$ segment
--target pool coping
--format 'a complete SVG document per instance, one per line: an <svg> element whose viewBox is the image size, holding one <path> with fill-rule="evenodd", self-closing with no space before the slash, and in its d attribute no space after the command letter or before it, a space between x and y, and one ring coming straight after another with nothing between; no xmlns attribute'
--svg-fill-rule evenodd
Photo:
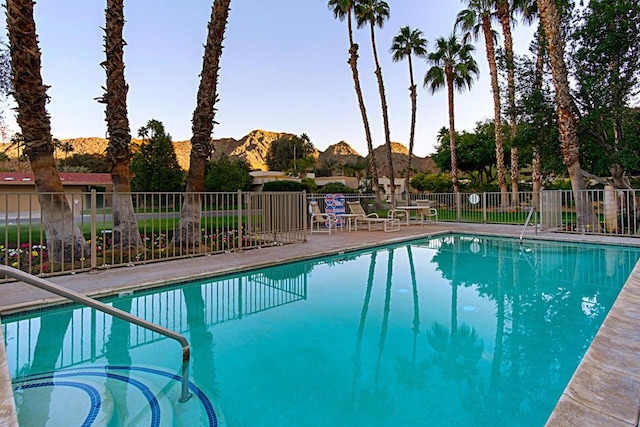
<svg viewBox="0 0 640 427"><path fill-rule="evenodd" d="M241 253L201 257L136 266L130 271L122 270L128 267L50 278L52 282L80 286L77 290L93 297L101 298L176 284L184 281L229 274L242 270L257 268L368 248L447 233L466 233L500 237L518 237L523 227L485 224L441 223L403 228L401 233L391 233L362 231L326 236L309 235L309 243L273 247ZM640 355L640 330L637 326L640 321L640 262L637 263L548 420L546 426L582 426L587 425L638 426L640 414ZM553 233L527 234L526 239L636 246L640 246L640 239ZM5 315L41 307L47 308L62 303L59 297L43 296L35 290L34 296L23 301L8 302L0 294L0 314ZM13 396L2 333L0 328L0 391L3 396ZM18 425L13 398L0 400L0 425ZM128 276L135 272L145 280L127 281L127 285L100 286L100 283L113 283L116 277ZM15 294L26 290L27 285L13 282L1 286L12 285ZM82 283L96 287L82 290ZM178 270L188 271L188 276L180 275ZM298 250L301 244L307 250Z"/></svg>

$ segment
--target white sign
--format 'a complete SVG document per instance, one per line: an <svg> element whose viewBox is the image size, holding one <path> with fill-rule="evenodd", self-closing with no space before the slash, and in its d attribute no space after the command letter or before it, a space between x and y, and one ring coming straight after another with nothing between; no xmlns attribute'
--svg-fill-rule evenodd
<svg viewBox="0 0 640 427"><path fill-rule="evenodd" d="M469 196L469 202L474 205L478 204L480 200L480 196L478 194L474 193Z"/></svg>

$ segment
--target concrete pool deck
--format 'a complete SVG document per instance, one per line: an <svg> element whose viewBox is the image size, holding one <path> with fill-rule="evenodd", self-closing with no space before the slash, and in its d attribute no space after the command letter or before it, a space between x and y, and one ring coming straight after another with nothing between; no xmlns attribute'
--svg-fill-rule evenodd
<svg viewBox="0 0 640 427"><path fill-rule="evenodd" d="M340 232L331 235L323 234L309 235L306 243L252 250L244 252L198 257L102 270L95 272L53 277L50 281L93 297L102 297L181 282L187 279L195 279L230 273L249 268L256 268L340 252L367 248L445 232L456 232L513 237L519 237L523 226L483 224L449 223L440 222L421 226L402 227L398 232L386 233L379 231ZM640 408L640 296L640 262L633 271L548 421L548 426L586 426L597 425L638 427ZM60 298L23 283L11 282L2 284L3 290L0 294L0 316L62 303ZM4 340L0 336L0 425L16 425L15 410L11 396L11 385L4 348ZM554 240L613 244L629 246L640 246L640 239L609 236L588 236L545 232L535 235L531 227L525 234L526 239L536 238Z"/></svg>

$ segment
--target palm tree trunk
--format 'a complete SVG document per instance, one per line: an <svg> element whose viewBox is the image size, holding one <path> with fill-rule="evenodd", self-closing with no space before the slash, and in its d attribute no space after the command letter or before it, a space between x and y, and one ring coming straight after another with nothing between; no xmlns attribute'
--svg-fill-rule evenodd
<svg viewBox="0 0 640 427"><path fill-rule="evenodd" d="M200 82L197 98L197 104L193 114L190 162L186 188L187 195L183 202L179 224L173 241L185 247L196 247L200 245L201 221L201 194L204 190L205 169L212 152L211 139L215 116L215 104L218 100L217 91L218 76L225 32L230 8L230 0L215 0L213 5L209 23Z"/></svg>
<svg viewBox="0 0 640 427"><path fill-rule="evenodd" d="M352 71L355 89L362 118L368 150L368 161L371 168L372 180L372 185L375 196L376 206L380 207L382 202L380 192L378 171L377 166L377 162L375 158L372 138L367 114L359 78L359 74L357 66L358 54L359 45L354 42L353 37L351 8L347 15L349 41L350 45L349 51L350 55L348 61Z"/></svg>
<svg viewBox="0 0 640 427"><path fill-rule="evenodd" d="M405 189L407 197L407 203L410 203L410 180L411 164L413 153L416 121L417 101L417 88L414 82L414 78L411 55L408 55L409 72L410 80L410 89L409 87L411 103L411 120L409 142L409 153L405 177Z"/></svg>
<svg viewBox="0 0 640 427"><path fill-rule="evenodd" d="M538 8L547 39L549 56L556 95L556 105L563 163L567 167L573 190L576 207L576 224L579 230L583 230L588 227L595 232L601 228L587 194L579 159L579 150L580 146L577 134L577 121L572 109L572 103L568 81L568 74L564 57L564 44L560 31L560 19L554 0L538 0Z"/></svg>
<svg viewBox="0 0 640 427"><path fill-rule="evenodd" d="M11 59L13 92L17 105L17 122L21 129L24 140L24 153L29 159L41 208L42 222L49 248L49 253L54 262L77 260L89 256L89 248L81 231L75 224L69 204L63 193L64 189L55 165L54 150L51 134L50 120L45 107L47 100L46 87L43 83L41 73L41 61L33 12L34 0L8 0L6 6Z"/></svg>
<svg viewBox="0 0 640 427"><path fill-rule="evenodd" d="M511 30L511 16L508 0L502 0L498 2L498 16L503 31L505 54L507 69L507 82L508 116L510 129L511 151L511 168L510 172L512 188L511 206L514 207L518 206L519 196L519 168L518 149L514 144L515 139L517 132L516 105L515 104L515 71L513 49L513 42Z"/></svg>
<svg viewBox="0 0 640 427"><path fill-rule="evenodd" d="M499 90L497 69L494 44L490 21L488 16L482 16L482 26L485 40L487 60L489 64L491 79L491 83L494 105L495 144L496 148L497 177L501 195L501 205L504 209L509 206L509 200L506 182L506 170L504 158L504 148L502 127L501 114L500 94Z"/></svg>
<svg viewBox="0 0 640 427"><path fill-rule="evenodd" d="M107 159L110 166L113 185L113 239L114 245L126 249L139 247L143 245L139 232L133 206L130 183L132 176L129 165L131 157L130 143L131 139L127 110L127 97L128 87L125 80L123 54L123 29L124 23L123 6L123 0L108 0L106 11L105 44L106 60L103 65L106 71L107 82L105 95L98 101L106 104L106 118L109 136L109 142L107 148Z"/></svg>
<svg viewBox="0 0 640 427"><path fill-rule="evenodd" d="M539 21L537 33L537 50L534 86L534 91L538 92L542 90L542 84L546 46L544 31L541 21L540 23ZM532 183L533 187L532 206L539 207L541 183L542 178L539 145L539 141L534 141L532 149L533 154L532 165Z"/></svg>
<svg viewBox="0 0 640 427"><path fill-rule="evenodd" d="M457 153L455 129L454 106L454 92L453 71L450 69L445 70L447 82L448 101L449 113L450 142L451 168L451 176L453 184L454 193L458 193L459 191L458 171L457 162Z"/></svg>
<svg viewBox="0 0 640 427"><path fill-rule="evenodd" d="M371 40L376 70L375 70L381 102L383 121L385 136L385 141L389 171L391 202L392 207L395 207L396 203L395 196L395 175L392 160L392 150L390 136L390 131L388 115L388 110L382 73L378 58L375 37L374 24L372 20L370 24Z"/></svg>

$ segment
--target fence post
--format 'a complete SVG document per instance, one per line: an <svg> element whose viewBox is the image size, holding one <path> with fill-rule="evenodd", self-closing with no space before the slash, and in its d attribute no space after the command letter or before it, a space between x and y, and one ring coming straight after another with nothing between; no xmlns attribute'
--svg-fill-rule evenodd
<svg viewBox="0 0 640 427"><path fill-rule="evenodd" d="M97 199L96 194L96 190L92 188L91 193L91 242L90 246L91 250L91 257L90 266L91 270L97 270L97 241L96 243L97 235L97 226L96 222L97 212L96 201Z"/></svg>
<svg viewBox="0 0 640 427"><path fill-rule="evenodd" d="M242 203L243 199L241 190L237 190L237 222L238 244L238 251L241 252L243 251L243 238L244 232L243 234L242 211Z"/></svg>
<svg viewBox="0 0 640 427"><path fill-rule="evenodd" d="M460 192L456 192L458 193L455 193L456 200L457 214L457 222L461 222L462 216L462 210L461 203L462 197Z"/></svg>
<svg viewBox="0 0 640 427"><path fill-rule="evenodd" d="M303 190L302 206L303 218L303 241L307 243L307 217L309 214L307 206L307 197L306 190Z"/></svg>
<svg viewBox="0 0 640 427"><path fill-rule="evenodd" d="M483 223L486 224L487 222L487 195L486 191L484 191L482 197L482 205L483 219Z"/></svg>

